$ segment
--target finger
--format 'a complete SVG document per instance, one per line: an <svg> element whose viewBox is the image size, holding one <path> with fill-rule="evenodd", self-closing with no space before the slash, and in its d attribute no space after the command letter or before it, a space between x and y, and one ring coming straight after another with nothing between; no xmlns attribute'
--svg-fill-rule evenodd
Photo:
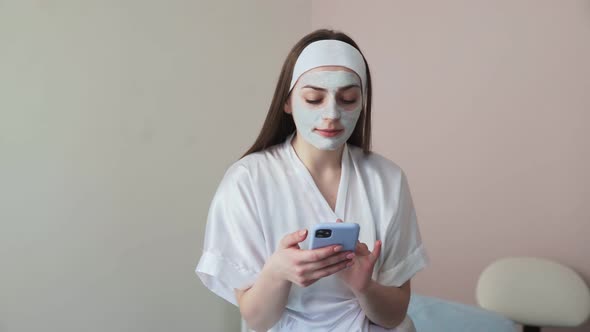
<svg viewBox="0 0 590 332"><path fill-rule="evenodd" d="M356 250L359 255L369 255L370 253L369 249L368 251L368 246L364 243L360 242L362 243L358 244Z"/></svg>
<svg viewBox="0 0 590 332"><path fill-rule="evenodd" d="M339 218L335 221L338 223L343 223L343 220Z"/></svg>
<svg viewBox="0 0 590 332"><path fill-rule="evenodd" d="M355 255L353 252L347 251L342 253L337 254L316 262L308 263L303 266L306 271L309 271L309 273L313 273L315 271L334 264L338 263L342 261L354 259Z"/></svg>
<svg viewBox="0 0 590 332"><path fill-rule="evenodd" d="M362 255L363 253L362 249L360 245L360 242L357 241L357 245L355 247L355 253L359 255Z"/></svg>
<svg viewBox="0 0 590 332"><path fill-rule="evenodd" d="M360 245L361 245L362 242L358 240L356 240L356 244L355 247L358 251Z"/></svg>
<svg viewBox="0 0 590 332"><path fill-rule="evenodd" d="M309 280L305 282L303 282L301 286L303 287L307 287L313 284L319 280L320 279L312 279L314 280Z"/></svg>
<svg viewBox="0 0 590 332"><path fill-rule="evenodd" d="M345 261L335 264L331 265L319 270L317 270L313 273L310 276L311 279L318 279L323 278L338 272L344 269L353 265L355 261Z"/></svg>
<svg viewBox="0 0 590 332"><path fill-rule="evenodd" d="M291 247L297 245L298 243L304 241L307 236L307 229L303 229L298 231L288 234L282 238L280 242L279 247L283 249Z"/></svg>
<svg viewBox="0 0 590 332"><path fill-rule="evenodd" d="M381 240L379 240L375 242L373 251L370 254L372 261L376 261L379 257L381 251L382 245L382 244Z"/></svg>
<svg viewBox="0 0 590 332"><path fill-rule="evenodd" d="M299 262L305 263L309 263L319 261L338 253L343 249L342 245L333 245L324 247L310 250L304 250L300 252L301 257Z"/></svg>

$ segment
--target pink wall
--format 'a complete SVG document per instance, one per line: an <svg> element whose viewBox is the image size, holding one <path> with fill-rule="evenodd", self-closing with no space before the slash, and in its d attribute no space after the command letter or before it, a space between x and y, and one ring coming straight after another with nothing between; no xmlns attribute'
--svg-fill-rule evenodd
<svg viewBox="0 0 590 332"><path fill-rule="evenodd" d="M371 66L374 86L374 149L397 162L408 174L423 236L433 264L413 279L413 289L418 293L475 305L475 286L480 272L496 258L513 255L530 255L554 259L577 270L590 285L590 177L587 172L590 168L590 3L586 1L393 1L368 2L362 1L323 0L312 3L312 28L330 27L350 34L359 44ZM589 331L590 323L579 329L547 329L543 331Z"/></svg>

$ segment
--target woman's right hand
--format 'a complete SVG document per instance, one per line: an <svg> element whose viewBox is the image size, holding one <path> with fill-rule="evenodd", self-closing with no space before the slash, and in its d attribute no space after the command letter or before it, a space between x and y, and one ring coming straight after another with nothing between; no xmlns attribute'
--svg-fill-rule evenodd
<svg viewBox="0 0 590 332"><path fill-rule="evenodd" d="M302 230L288 234L281 239L279 247L269 259L270 267L274 276L282 280L289 281L301 287L306 287L314 283L321 278L331 275L352 265L353 264L354 252L349 251L341 252L342 246L338 245L334 245L311 250L304 250L300 248L298 244L307 238L307 230Z"/></svg>

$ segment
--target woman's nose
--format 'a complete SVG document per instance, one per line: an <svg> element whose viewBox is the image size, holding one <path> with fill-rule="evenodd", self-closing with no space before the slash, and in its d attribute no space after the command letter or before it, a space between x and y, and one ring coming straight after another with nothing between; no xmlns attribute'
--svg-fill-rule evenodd
<svg viewBox="0 0 590 332"><path fill-rule="evenodd" d="M338 108L334 100L335 99L330 99L329 103L326 106L322 111L322 119L336 119L336 120L341 118L341 112Z"/></svg>

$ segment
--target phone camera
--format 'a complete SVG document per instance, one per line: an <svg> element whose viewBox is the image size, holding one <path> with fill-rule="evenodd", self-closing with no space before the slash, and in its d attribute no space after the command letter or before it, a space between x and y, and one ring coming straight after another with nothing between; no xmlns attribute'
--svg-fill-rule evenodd
<svg viewBox="0 0 590 332"><path fill-rule="evenodd" d="M331 236L332 232L330 229L320 229L316 230L315 236L318 238L328 238Z"/></svg>

